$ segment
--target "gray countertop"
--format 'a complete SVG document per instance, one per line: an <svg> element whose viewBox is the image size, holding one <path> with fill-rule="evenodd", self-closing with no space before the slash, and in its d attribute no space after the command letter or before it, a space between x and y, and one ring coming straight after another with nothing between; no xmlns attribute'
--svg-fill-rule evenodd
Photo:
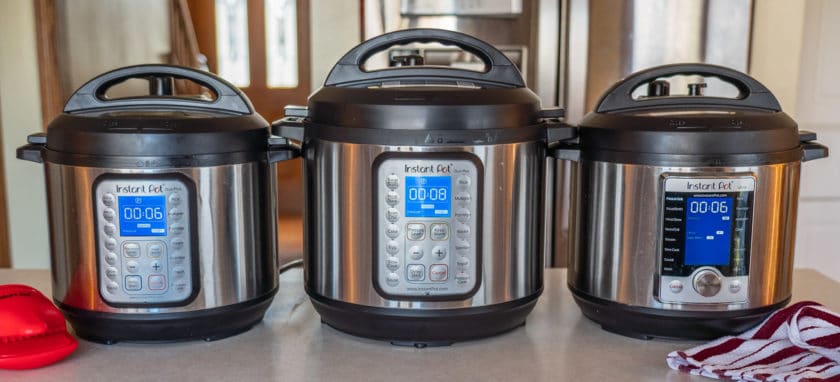
<svg viewBox="0 0 840 382"><path fill-rule="evenodd" d="M706 380L671 371L664 362L668 352L693 346L691 342L641 341L605 332L581 315L565 285L566 273L564 269L547 269L545 291L525 326L494 338L458 343L449 347L419 349L393 346L387 343L363 339L344 334L322 324L303 291L300 269L294 269L281 276L280 290L263 323L243 334L218 341L159 344L140 344L120 343L110 346L81 341L78 350L64 361L41 369L25 371L0 371L0 381L135 381L241 381L264 380L301 381L400 381L419 380L430 381L517 380L538 381L628 380L673 381ZM840 284L815 271L802 269L795 272L794 300L816 300L840 312ZM50 272L43 270L16 270L0 269L0 284L22 283L34 286L49 295Z"/></svg>

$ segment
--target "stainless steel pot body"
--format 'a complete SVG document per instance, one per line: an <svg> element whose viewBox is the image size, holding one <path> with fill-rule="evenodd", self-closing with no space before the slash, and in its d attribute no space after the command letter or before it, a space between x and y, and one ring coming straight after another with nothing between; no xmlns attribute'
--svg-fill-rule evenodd
<svg viewBox="0 0 840 382"><path fill-rule="evenodd" d="M273 166L263 161L204 167L160 169L129 169L86 167L58 164L46 161L45 170L47 182L51 248L53 298L65 306L87 311L112 313L153 314L190 312L223 307L269 295L277 288L276 197L277 186ZM182 304L161 307L154 305L127 307L110 304L101 298L95 235L97 228L92 194L97 178L116 175L120 176L151 177L175 174L190 180L195 186L196 231L197 261L191 265L197 269L194 297Z"/></svg>
<svg viewBox="0 0 840 382"><path fill-rule="evenodd" d="M545 142L541 141L488 145L431 147L344 143L313 138L306 143L303 155L306 201L304 250L305 256L305 284L308 292L331 299L364 306L404 309L444 309L478 307L502 303L537 294L541 291L543 258L541 238L544 182ZM481 215L481 280L476 292L467 298L455 300L416 299L388 299L378 292L374 285L374 214L377 209L373 204L374 182L373 163L381 154L406 152L427 153L431 159L437 153L467 153L476 157L483 166L483 201L479 207Z"/></svg>
<svg viewBox="0 0 840 382"><path fill-rule="evenodd" d="M569 287L590 296L630 306L682 311L729 311L770 306L784 301L791 296L793 256L800 169L800 162L740 167L671 167L603 162L583 159L572 165L572 191L568 278ZM655 296L661 263L660 233L662 229L661 210L664 197L663 179L665 175L726 177L734 174L754 177L755 182L747 301L739 303L684 304L660 302Z"/></svg>

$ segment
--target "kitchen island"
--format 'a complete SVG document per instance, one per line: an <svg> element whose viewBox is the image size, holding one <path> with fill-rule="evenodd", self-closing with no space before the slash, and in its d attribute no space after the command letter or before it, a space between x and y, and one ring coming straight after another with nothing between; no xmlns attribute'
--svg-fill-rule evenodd
<svg viewBox="0 0 840 382"><path fill-rule="evenodd" d="M674 381L707 380L669 370L664 358L671 350L688 348L696 342L644 341L624 337L601 330L599 326L583 317L567 289L565 269L548 269L544 293L525 326L497 337L460 343L447 347L421 349L393 346L387 343L353 337L323 325L304 293L300 268L281 274L279 292L263 323L243 334L213 342L194 342L159 344L119 343L111 346L82 341L74 354L59 363L41 369L25 371L0 371L0 382L27 381L179 381L356 381L488 381L493 380L516 381ZM793 301L814 300L840 312L840 284L813 270L800 269L795 271ZM0 269L0 284L22 283L34 286L49 296L50 273L45 270L18 270Z"/></svg>

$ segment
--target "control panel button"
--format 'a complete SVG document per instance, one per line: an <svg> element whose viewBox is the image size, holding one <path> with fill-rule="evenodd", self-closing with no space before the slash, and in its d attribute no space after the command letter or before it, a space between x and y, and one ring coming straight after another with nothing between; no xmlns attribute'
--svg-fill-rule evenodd
<svg viewBox="0 0 840 382"><path fill-rule="evenodd" d="M737 280L734 280L729 284L729 288L730 292L734 294L740 292L742 285L741 281Z"/></svg>
<svg viewBox="0 0 840 382"><path fill-rule="evenodd" d="M393 208L389 208L386 212L386 220L390 222L391 223L395 223L398 221L399 217L399 212L397 209Z"/></svg>
<svg viewBox="0 0 840 382"><path fill-rule="evenodd" d="M181 209L176 207L169 210L168 217L173 221L180 221L183 217L185 212Z"/></svg>
<svg viewBox="0 0 840 382"><path fill-rule="evenodd" d="M456 260L456 264L459 270L464 271L465 271L469 268L470 264L470 259L467 257L461 256Z"/></svg>
<svg viewBox="0 0 840 382"><path fill-rule="evenodd" d="M169 197L169 203L174 206L181 204L182 200L182 195L178 192L172 192Z"/></svg>
<svg viewBox="0 0 840 382"><path fill-rule="evenodd" d="M142 280L141 276L135 275L125 276L125 289L129 291L138 291L142 289Z"/></svg>
<svg viewBox="0 0 840 382"><path fill-rule="evenodd" d="M463 188L468 188L471 184L471 178L466 175L462 175L457 178L456 183L459 186Z"/></svg>
<svg viewBox="0 0 840 382"><path fill-rule="evenodd" d="M105 273L106 277L112 280L117 280L119 272L116 267L107 267L105 271Z"/></svg>
<svg viewBox="0 0 840 382"><path fill-rule="evenodd" d="M106 193L102 195L102 201L104 205L110 207L114 206L116 200L115 196L111 193Z"/></svg>
<svg viewBox="0 0 840 382"><path fill-rule="evenodd" d="M398 242L391 240L386 245L386 252L391 255L395 255L399 252L400 246Z"/></svg>
<svg viewBox="0 0 840 382"><path fill-rule="evenodd" d="M448 278L448 266L444 264L432 264L429 269L429 277L431 281L446 281Z"/></svg>
<svg viewBox="0 0 840 382"><path fill-rule="evenodd" d="M123 245L122 252L123 256L131 258L136 258L140 256L140 245L134 242L130 242ZM107 248L107 242L106 245Z"/></svg>
<svg viewBox="0 0 840 382"><path fill-rule="evenodd" d="M419 260L423 257L424 253L423 249L421 247L417 246L413 246L409 249L408 253L410 258L414 260Z"/></svg>
<svg viewBox="0 0 840 382"><path fill-rule="evenodd" d="M106 284L106 290L110 293L116 293L119 289L119 284L113 281L111 281Z"/></svg>
<svg viewBox="0 0 840 382"><path fill-rule="evenodd" d="M183 267L177 266L172 268L172 273L173 277L177 279L181 279L185 277L186 275L186 271Z"/></svg>
<svg viewBox="0 0 840 382"><path fill-rule="evenodd" d="M471 236L471 229L468 225L458 224L455 229L455 234L459 239L468 240Z"/></svg>
<svg viewBox="0 0 840 382"><path fill-rule="evenodd" d="M423 240L425 236L425 225L421 223L408 223L407 226L407 237L409 240L416 241Z"/></svg>
<svg viewBox="0 0 840 382"><path fill-rule="evenodd" d="M178 252L173 252L175 253L170 253L169 259L170 263L178 265L179 264L183 264L186 259L186 257L184 253Z"/></svg>
<svg viewBox="0 0 840 382"><path fill-rule="evenodd" d="M423 281L425 278L425 267L420 264L412 264L407 266L407 279L410 281Z"/></svg>
<svg viewBox="0 0 840 382"><path fill-rule="evenodd" d="M399 283L399 278L398 274L391 272L386 277L386 282L389 286L393 287L398 285Z"/></svg>
<svg viewBox="0 0 840 382"><path fill-rule="evenodd" d="M693 285L696 292L702 296L707 297L711 297L717 295L721 288L722 278L712 270L702 270L696 274L693 280Z"/></svg>
<svg viewBox="0 0 840 382"><path fill-rule="evenodd" d="M389 174L386 178L385 184L389 189L394 190L399 186L399 182L400 180L398 176L394 174Z"/></svg>
<svg viewBox="0 0 840 382"><path fill-rule="evenodd" d="M139 264L137 261L131 260L126 263L126 270L131 273L137 273L139 270Z"/></svg>
<svg viewBox="0 0 840 382"><path fill-rule="evenodd" d="M398 237L400 233L400 227L394 224L389 224L386 228L386 234L389 238L394 239Z"/></svg>
<svg viewBox="0 0 840 382"><path fill-rule="evenodd" d="M386 203L390 206L394 206L398 204L399 200L399 194L393 191L389 191L386 196Z"/></svg>
<svg viewBox="0 0 840 382"><path fill-rule="evenodd" d="M105 256L105 260L108 265L115 265L117 262L118 258L116 254L112 252L108 252Z"/></svg>
<svg viewBox="0 0 840 382"><path fill-rule="evenodd" d="M117 243L115 239L111 238L108 238L104 240L104 244L105 248L112 251L116 249L117 245Z"/></svg>
<svg viewBox="0 0 840 382"><path fill-rule="evenodd" d="M463 285L468 283L470 278L468 273L463 271L459 271L455 276L455 279L458 285Z"/></svg>
<svg viewBox="0 0 840 382"><path fill-rule="evenodd" d="M470 193L466 192L460 192L455 195L453 199L458 202L464 203L468 203L471 201L471 197Z"/></svg>
<svg viewBox="0 0 840 382"><path fill-rule="evenodd" d="M469 253L469 251L471 247L470 242L467 241L457 240L454 246L455 250L459 252L459 254L464 253Z"/></svg>
<svg viewBox="0 0 840 382"><path fill-rule="evenodd" d="M150 263L150 269L155 272L160 272L163 268L163 267L159 261L155 260Z"/></svg>
<svg viewBox="0 0 840 382"><path fill-rule="evenodd" d="M148 276L148 286L150 290L164 290L166 287L166 280L164 275L160 274L153 274Z"/></svg>
<svg viewBox="0 0 840 382"><path fill-rule="evenodd" d="M114 235L116 231L116 227L114 224L106 223L105 225L104 223L103 229L104 233L109 236L113 236Z"/></svg>
<svg viewBox="0 0 840 382"><path fill-rule="evenodd" d="M153 243L148 245L148 254L150 257L157 258L161 257L163 254L163 245L159 243Z"/></svg>
<svg viewBox="0 0 840 382"><path fill-rule="evenodd" d="M181 293L185 291L187 287L187 285L186 281L177 281L173 283L173 288L176 292Z"/></svg>
<svg viewBox="0 0 840 382"><path fill-rule="evenodd" d="M467 209L465 208L461 208L456 211L454 215L457 221L461 223L466 223L470 220L471 216L471 212Z"/></svg>
<svg viewBox="0 0 840 382"><path fill-rule="evenodd" d="M442 246L435 246L432 251L433 258L436 260L442 260L447 256L448 252L447 248Z"/></svg>
<svg viewBox="0 0 840 382"><path fill-rule="evenodd" d="M672 293L679 293L683 290L684 286L682 282L678 280L672 280L668 285L669 288Z"/></svg>
<svg viewBox="0 0 840 382"><path fill-rule="evenodd" d="M183 233L185 229L184 225L179 223L175 223L170 226L170 233L174 235L179 235Z"/></svg>
<svg viewBox="0 0 840 382"><path fill-rule="evenodd" d="M170 243L171 247L175 250L179 250L183 248L184 246L184 240L180 238L173 238Z"/></svg>
<svg viewBox="0 0 840 382"><path fill-rule="evenodd" d="M449 227L447 223L431 223L430 226L430 236L432 240L436 241L440 241L447 240L449 236Z"/></svg>
<svg viewBox="0 0 840 382"><path fill-rule="evenodd" d="M393 256L389 256L386 260L386 268L393 272L397 271L399 268L400 263L398 258Z"/></svg>
<svg viewBox="0 0 840 382"><path fill-rule="evenodd" d="M115 210L110 208L105 208L102 213L104 218L107 222L113 222L116 215Z"/></svg>

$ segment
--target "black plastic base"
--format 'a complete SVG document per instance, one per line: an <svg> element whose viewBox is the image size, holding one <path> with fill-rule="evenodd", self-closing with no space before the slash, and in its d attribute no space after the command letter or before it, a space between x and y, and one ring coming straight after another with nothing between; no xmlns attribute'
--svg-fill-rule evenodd
<svg viewBox="0 0 840 382"><path fill-rule="evenodd" d="M245 332L260 322L278 290L274 289L270 293L251 300L224 307L187 312L152 314L132 314L99 312L80 309L56 302L73 328L76 335L85 340L112 345L117 342L169 342L195 340L213 341Z"/></svg>
<svg viewBox="0 0 840 382"><path fill-rule="evenodd" d="M709 340L728 335L736 335L748 330L760 323L772 312L785 306L789 302L790 298L776 304L764 307L731 311L679 311L631 306L597 298L576 290L569 285L576 302L585 316L601 325L605 330L629 337L648 340L653 339L686 340Z"/></svg>
<svg viewBox="0 0 840 382"><path fill-rule="evenodd" d="M530 296L505 303L481 307L439 310L423 309L403 309L372 307L329 299L309 292L313 305L324 323L338 330L357 336L386 341L394 345L419 347L446 346L458 342L492 336L512 330L525 324L526 317L533 310L541 291Z"/></svg>

